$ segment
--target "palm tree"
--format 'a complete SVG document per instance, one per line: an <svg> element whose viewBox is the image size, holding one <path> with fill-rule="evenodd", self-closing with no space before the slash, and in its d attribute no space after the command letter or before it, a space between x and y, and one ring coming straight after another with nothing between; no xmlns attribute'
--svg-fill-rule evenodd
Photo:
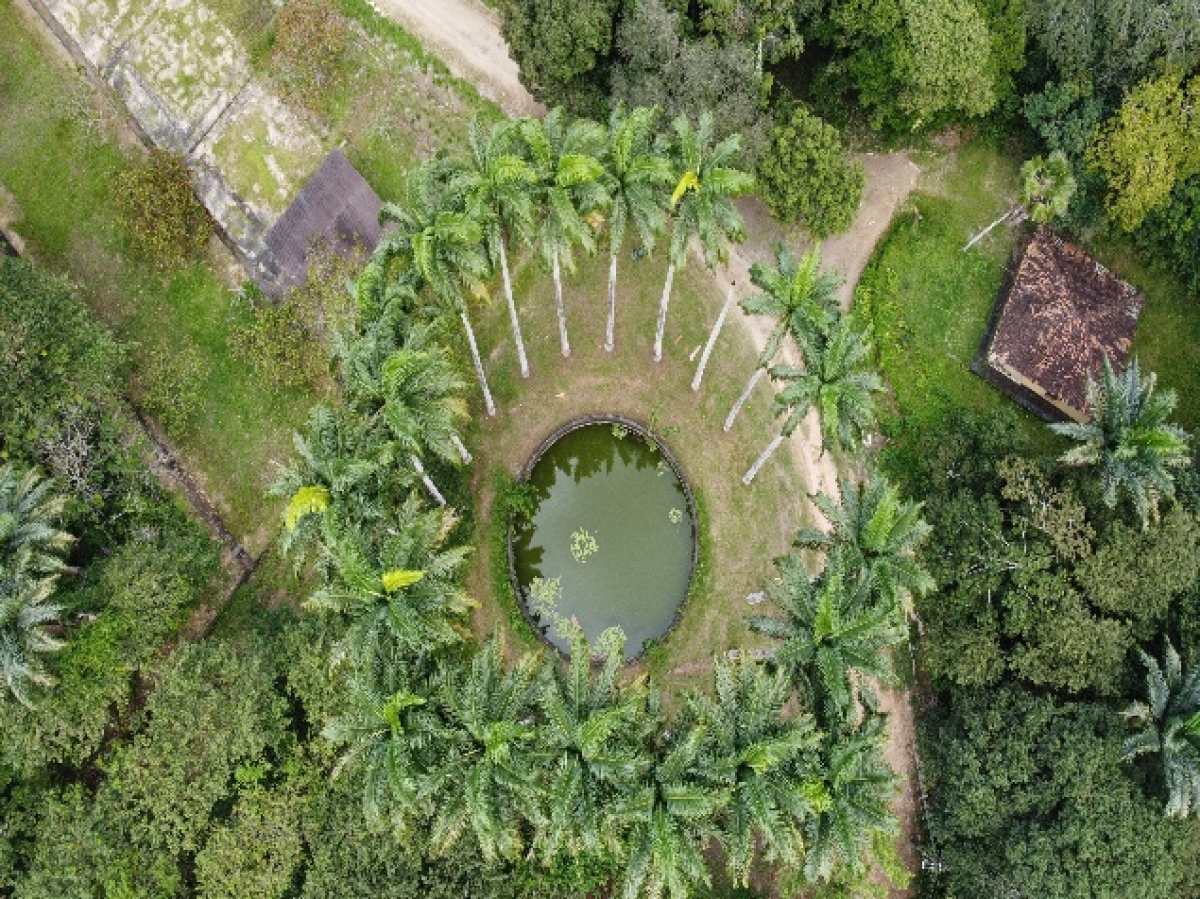
<svg viewBox="0 0 1200 899"><path fill-rule="evenodd" d="M306 607L342 615L349 619L347 630L335 647L331 658L335 664L349 658L360 664L393 651L415 654L460 642L464 636L456 626L475 605L456 580L471 551L467 545L444 549L445 540L457 523L457 516L445 509L426 509L412 496L391 515L367 528L346 521L333 510L321 517L320 551L315 563L324 583L304 602Z"/></svg>
<svg viewBox="0 0 1200 899"><path fill-rule="evenodd" d="M1200 666L1194 666L1184 675L1180 656L1167 640L1163 667L1152 657L1139 650L1139 654L1147 668L1147 703L1137 701L1122 713L1140 732L1125 740L1122 757L1128 760L1147 753L1161 753L1163 771L1167 792L1166 815L1181 818L1200 813Z"/></svg>
<svg viewBox="0 0 1200 899"><path fill-rule="evenodd" d="M349 771L362 772L364 816L371 827L389 822L399 839L409 838L414 824L429 812L419 806L423 776L434 761L444 729L435 705L428 700L431 692L428 657L401 655L357 672L351 681L346 712L326 723L321 735L336 746L345 746L332 771L335 778Z"/></svg>
<svg viewBox="0 0 1200 899"><path fill-rule="evenodd" d="M1156 378L1153 373L1141 377L1136 356L1118 375L1106 356L1099 383L1089 379L1087 390L1088 405L1092 408L1092 420L1086 423L1068 422L1049 425L1054 432L1074 440L1080 444L1062 455L1059 461L1070 466L1099 466L1104 500L1110 508L1115 506L1121 493L1128 494L1144 528L1156 516L1159 497L1174 497L1174 478L1170 468L1189 465L1188 436L1181 428L1166 421L1176 404L1176 395L1171 389L1155 393Z"/></svg>
<svg viewBox="0 0 1200 899"><path fill-rule="evenodd" d="M548 865L560 851L574 857L582 854L620 857L623 849L623 836L632 824L631 794L642 781L652 762L645 750L644 690L640 680L624 687L619 683L623 662L623 639L598 641L599 668L592 665L598 658L577 625L572 632L570 661L564 665L548 665L538 695L538 704L545 722L539 733L542 749L548 756L544 819L534 843Z"/></svg>
<svg viewBox="0 0 1200 899"><path fill-rule="evenodd" d="M588 221L590 215L597 214L606 205L607 197L603 182L604 168L599 159L606 141L604 128L597 123L585 120L567 121L562 108L555 108L542 119L524 119L519 122L519 129L537 178L537 195L541 212L538 235L542 256L553 271L562 355L569 358L570 350L562 295L561 268L575 272L573 246L578 243L589 254L595 251L594 229Z"/></svg>
<svg viewBox="0 0 1200 899"><path fill-rule="evenodd" d="M604 157L604 184L611 200L608 228L610 261L605 349L610 352L614 350L617 264L627 225L632 222L640 244L652 253L658 235L665 229L666 192L673 180L671 164L659 143L653 139L653 127L659 112L657 108L638 107L627 114L622 104L618 104L611 114L608 132L608 141Z"/></svg>
<svg viewBox="0 0 1200 899"><path fill-rule="evenodd" d="M439 697L449 732L439 748L440 762L425 781L422 795L435 812L428 839L434 852L446 852L470 829L486 861L517 859L523 848L522 820L540 824L539 774L544 764L536 755L536 732L533 725L531 700L539 672L536 657L526 656L510 671L505 670L500 642L494 637L471 658L471 664L449 674Z"/></svg>
<svg viewBox="0 0 1200 899"><path fill-rule="evenodd" d="M853 567L866 570L873 588L886 605L912 613L912 595L922 595L936 587L930 573L915 560L915 552L932 530L921 514L923 504L902 499L898 490L881 475L873 474L866 483L854 484L847 479L839 479L839 501L823 493L816 494L811 498L830 524L829 532L808 528L800 530L795 539L795 546L812 549L838 549Z"/></svg>
<svg viewBox="0 0 1200 899"><path fill-rule="evenodd" d="M537 175L530 165L518 154L516 122L504 121L486 132L480 116L471 119L468 131L469 160L452 176L451 189L462 196L467 213L483 224L485 244L494 263L499 262L522 378L529 377L529 369L513 294L506 247L509 236L528 238L533 230L533 190Z"/></svg>
<svg viewBox="0 0 1200 899"><path fill-rule="evenodd" d="M785 440L790 438L805 418L812 406L812 399L798 392L785 390L777 394L773 402L773 411L776 417L787 413L783 425L779 433L774 436L767 446L743 476L742 481L744 485L749 485L778 448Z"/></svg>
<svg viewBox="0 0 1200 899"><path fill-rule="evenodd" d="M806 252L798 264L784 244L777 246L777 265L771 268L758 263L751 267L751 280L763 292L746 298L740 304L745 314L770 316L776 321L750 380L724 422L723 429L728 431L759 379L770 367L786 336L791 335L806 359L829 333L840 314L835 292L843 281L840 275L831 272L819 273L820 258L818 247Z"/></svg>
<svg viewBox="0 0 1200 899"><path fill-rule="evenodd" d="M704 733L702 726L693 726L676 736L659 731L661 742L657 749L658 760L651 772L650 782L642 788L636 803L639 821L630 833L626 868L621 890L622 899L658 899L665 895L673 899L687 899L699 884L709 885L710 880L702 852L709 840L716 835L715 819L729 800L729 791L714 780L714 773L705 769L701 755ZM647 705L652 719L660 716L654 699Z"/></svg>
<svg viewBox="0 0 1200 899"><path fill-rule="evenodd" d="M1062 150L1055 150L1046 158L1037 156L1027 161L1020 170L1022 182L1021 201L1031 220L1038 224L1046 224L1054 219L1065 215L1076 188L1076 183L1069 160Z"/></svg>
<svg viewBox="0 0 1200 899"><path fill-rule="evenodd" d="M281 536L281 547L284 555L292 556L297 570L301 569L321 536L321 514L334 505L343 517L359 523L378 519L383 509L411 483L411 474L391 464L390 441L385 441L383 433L355 410L318 405L313 408L303 431L292 435L298 460L282 471L268 491L269 495L286 499L285 528Z"/></svg>
<svg viewBox="0 0 1200 899"><path fill-rule="evenodd" d="M674 150L678 176L671 200L673 220L668 269L658 316L653 361L661 361L664 331L675 271L684 266L689 243L693 235L699 236L707 266L713 268L728 257L727 242L744 240L744 224L731 198L749 191L753 185L752 176L731 166L740 148L740 135L732 135L714 145L712 114L703 112L695 129L686 115L679 116L673 123L676 139Z"/></svg>
<svg viewBox="0 0 1200 899"><path fill-rule="evenodd" d="M899 827L890 806L896 787L895 775L883 755L885 716L874 715L852 734L831 735L825 739L821 754L821 767L824 777L813 798L820 812L809 823L804 873L810 884L829 879L838 863L856 873L864 871L875 834L895 834Z"/></svg>
<svg viewBox="0 0 1200 899"><path fill-rule="evenodd" d="M457 314L464 328L488 415L495 415L495 408L467 311L466 296L487 297L484 281L491 269L482 246L483 232L481 224L465 212L454 209L445 181L445 166L435 161L421 166L409 175L406 194L407 206L385 203L381 211L381 220L396 224L376 250L376 257L386 264L398 258L430 289L443 310Z"/></svg>
<svg viewBox="0 0 1200 899"><path fill-rule="evenodd" d="M817 785L812 773L811 757L822 739L810 714L785 715L783 710L791 688L782 670L771 672L744 657L740 662L719 661L715 668L715 696L695 695L689 697L689 712L704 724L703 761L731 791L729 803L719 818L730 877L735 884L746 886L751 866L760 848L766 859L797 867L804 859L803 830L817 810L809 801Z"/></svg>
<svg viewBox="0 0 1200 899"><path fill-rule="evenodd" d="M872 394L884 389L878 373L866 367L872 348L866 333L847 318L836 323L826 339L817 341L810 350L804 366L777 365L770 370L772 378L789 382L777 399L778 408L797 410L807 405L817 408L820 416L823 451L835 445L843 449L855 449L876 418Z"/></svg>
<svg viewBox="0 0 1200 899"><path fill-rule="evenodd" d="M6 571L33 576L61 571L64 566L63 557L75 538L55 526L62 516L68 497L53 493L53 482L42 478L33 467L21 472L12 464L0 465L0 576Z"/></svg>
<svg viewBox="0 0 1200 899"><path fill-rule="evenodd" d="M858 709L854 686L855 674L889 682L893 677L886 649L905 639L890 610L872 602L872 585L868 572L853 569L839 549L831 550L824 571L813 580L799 557L794 553L775 559L778 576L767 584L766 592L783 617L757 615L750 618L750 629L783 641L772 660L798 687L807 707L813 710L823 728L834 730L853 720Z"/></svg>
<svg viewBox="0 0 1200 899"><path fill-rule="evenodd" d="M33 686L48 688L54 685L55 680L41 665L37 656L64 648L65 643L52 637L46 630L46 625L57 621L62 611L61 606L48 602L55 589L56 575L36 577L9 567L0 571L0 678L10 694L27 708L33 708L29 690Z"/></svg>
<svg viewBox="0 0 1200 899"><path fill-rule="evenodd" d="M693 391L699 391L704 373L707 367L713 348L722 329L729 310L732 306L735 296L736 281L733 281L728 289L725 300L707 340L691 385Z"/></svg>

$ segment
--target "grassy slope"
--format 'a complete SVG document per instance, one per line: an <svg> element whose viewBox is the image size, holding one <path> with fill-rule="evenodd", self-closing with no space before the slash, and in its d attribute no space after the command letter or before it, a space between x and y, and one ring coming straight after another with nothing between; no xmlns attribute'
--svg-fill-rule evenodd
<svg viewBox="0 0 1200 899"><path fill-rule="evenodd" d="M40 37L10 3L0 5L0 118L0 179L16 197L24 216L16 225L34 261L75 279L92 308L131 346L134 365L153 346L196 348L211 370L200 386L203 410L191 431L177 440L186 464L204 484L236 536L258 547L264 545L276 514L261 496L270 460L287 454L292 428L302 420L313 397L297 392L276 393L265 387L248 366L231 357L226 349L228 289L212 266L201 262L166 276L153 271L129 255L113 192L114 177L127 166L137 150L119 146L114 136L90 139L70 112L69 98L79 90L80 78L52 56Z"/></svg>
<svg viewBox="0 0 1200 899"><path fill-rule="evenodd" d="M867 301L874 319L883 366L894 394L896 415L892 425L918 426L930 423L951 407L969 407L984 411L1012 403L968 370L977 350L1017 232L1002 225L970 251L961 250L971 236L1003 212L1017 195L1017 163L985 145L973 144L929 165L932 172L924 192L912 198L879 246L859 287L859 299ZM1191 429L1200 425L1200 306L1162 275L1152 274L1130 252L1103 245L1089 248L1117 272L1146 291L1148 299L1134 346L1148 368L1158 371L1162 384L1175 386L1181 397L1179 420ZM1036 445L1051 450L1059 445L1034 416L1021 412L1021 420Z"/></svg>

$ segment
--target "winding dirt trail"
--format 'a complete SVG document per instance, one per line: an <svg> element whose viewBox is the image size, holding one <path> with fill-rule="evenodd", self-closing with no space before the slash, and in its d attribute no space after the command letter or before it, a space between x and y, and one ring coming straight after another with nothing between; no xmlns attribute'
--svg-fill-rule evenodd
<svg viewBox="0 0 1200 899"><path fill-rule="evenodd" d="M481 94L496 103L510 116L541 116L546 109L532 97L520 82L517 66L501 33L499 15L478 0L371 0L380 12L394 19L416 35L439 55L453 74L475 85Z"/></svg>

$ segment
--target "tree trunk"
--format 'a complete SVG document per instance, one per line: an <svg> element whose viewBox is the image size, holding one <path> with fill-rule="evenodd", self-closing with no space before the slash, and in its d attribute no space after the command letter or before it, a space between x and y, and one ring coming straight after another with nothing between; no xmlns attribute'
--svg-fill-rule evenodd
<svg viewBox="0 0 1200 899"><path fill-rule="evenodd" d="M1015 215L1020 209L1019 205L1010 209L1000 217L974 236L963 249L964 252L969 249L989 233L997 226Z"/></svg>
<svg viewBox="0 0 1200 899"><path fill-rule="evenodd" d="M500 239L499 246L503 281L520 367L521 375L524 379L529 377L529 369L513 294L504 241Z"/></svg>
<svg viewBox="0 0 1200 899"><path fill-rule="evenodd" d="M460 455L464 464L470 464L474 459L457 434L452 434L451 439L453 443Z"/></svg>
<svg viewBox="0 0 1200 899"><path fill-rule="evenodd" d="M743 477L742 481L744 485L749 485L758 473L761 468L784 440L783 434L779 434L774 437L767 447Z"/></svg>
<svg viewBox="0 0 1200 899"><path fill-rule="evenodd" d="M555 286L556 302L562 352L564 358L570 358L570 349L563 302L559 257L556 252L553 257L553 274Z"/></svg>
<svg viewBox="0 0 1200 899"><path fill-rule="evenodd" d="M707 343L702 354L698 368L691 385L694 392L698 391L713 348L724 323L729 309L732 305L735 293L735 286L731 285L717 320L711 332Z"/></svg>
<svg viewBox="0 0 1200 899"><path fill-rule="evenodd" d="M446 501L436 486L429 477L420 460L415 454L410 454L410 460L414 468L423 482L424 486L438 504L443 507L447 505Z"/></svg>
<svg viewBox="0 0 1200 899"><path fill-rule="evenodd" d="M660 362L662 357L662 347L666 320L675 269L675 265L673 261L668 268L658 315L656 335L653 358L655 362Z"/></svg>
<svg viewBox="0 0 1200 899"><path fill-rule="evenodd" d="M723 430L727 432L729 431L736 417L752 391L767 369L764 365L755 369L755 371L727 417L723 425Z"/></svg>
<svg viewBox="0 0 1200 899"><path fill-rule="evenodd" d="M611 353L614 349L615 316L616 306L616 287L618 256L616 252L611 255L610 264L608 292L609 307L606 333L605 350Z"/></svg>
<svg viewBox="0 0 1200 899"><path fill-rule="evenodd" d="M492 396L489 388L473 330L465 310L460 311L460 317L465 329L472 355L474 367L484 396L486 411L489 416L494 416L496 411Z"/></svg>

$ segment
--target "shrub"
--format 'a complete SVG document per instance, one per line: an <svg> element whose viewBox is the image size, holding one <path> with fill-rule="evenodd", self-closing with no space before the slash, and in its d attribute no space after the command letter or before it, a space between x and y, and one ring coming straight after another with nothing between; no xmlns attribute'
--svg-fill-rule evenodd
<svg viewBox="0 0 1200 899"><path fill-rule="evenodd" d="M762 197L775 217L784 222L801 222L815 239L821 239L850 228L862 198L865 176L861 164L848 158L837 129L802 107L797 107L787 120L775 125L767 150L758 165L757 175Z"/></svg>
<svg viewBox="0 0 1200 899"><path fill-rule="evenodd" d="M164 266L175 265L197 254L203 249L212 233L212 223L206 211L195 195L188 169L181 155L153 148L144 161L119 175L117 181L117 198L134 250L156 264Z"/></svg>
<svg viewBox="0 0 1200 899"><path fill-rule="evenodd" d="M267 300L251 285L234 296L231 308L231 326L226 340L231 353L251 365L259 377L276 389L303 387L317 381L326 365L325 354L312 339L305 324L302 307L291 299L276 305Z"/></svg>
<svg viewBox="0 0 1200 899"><path fill-rule="evenodd" d="M181 437L188 432L202 405L201 385L209 376L211 367L206 359L193 347L171 348L156 345L145 357L137 377L138 397L142 409L157 420L171 437Z"/></svg>
<svg viewBox="0 0 1200 899"><path fill-rule="evenodd" d="M339 73L346 48L348 35L345 21L330 0L292 0L279 11L276 26L275 60L281 70L285 84L303 102L313 105L321 92Z"/></svg>

